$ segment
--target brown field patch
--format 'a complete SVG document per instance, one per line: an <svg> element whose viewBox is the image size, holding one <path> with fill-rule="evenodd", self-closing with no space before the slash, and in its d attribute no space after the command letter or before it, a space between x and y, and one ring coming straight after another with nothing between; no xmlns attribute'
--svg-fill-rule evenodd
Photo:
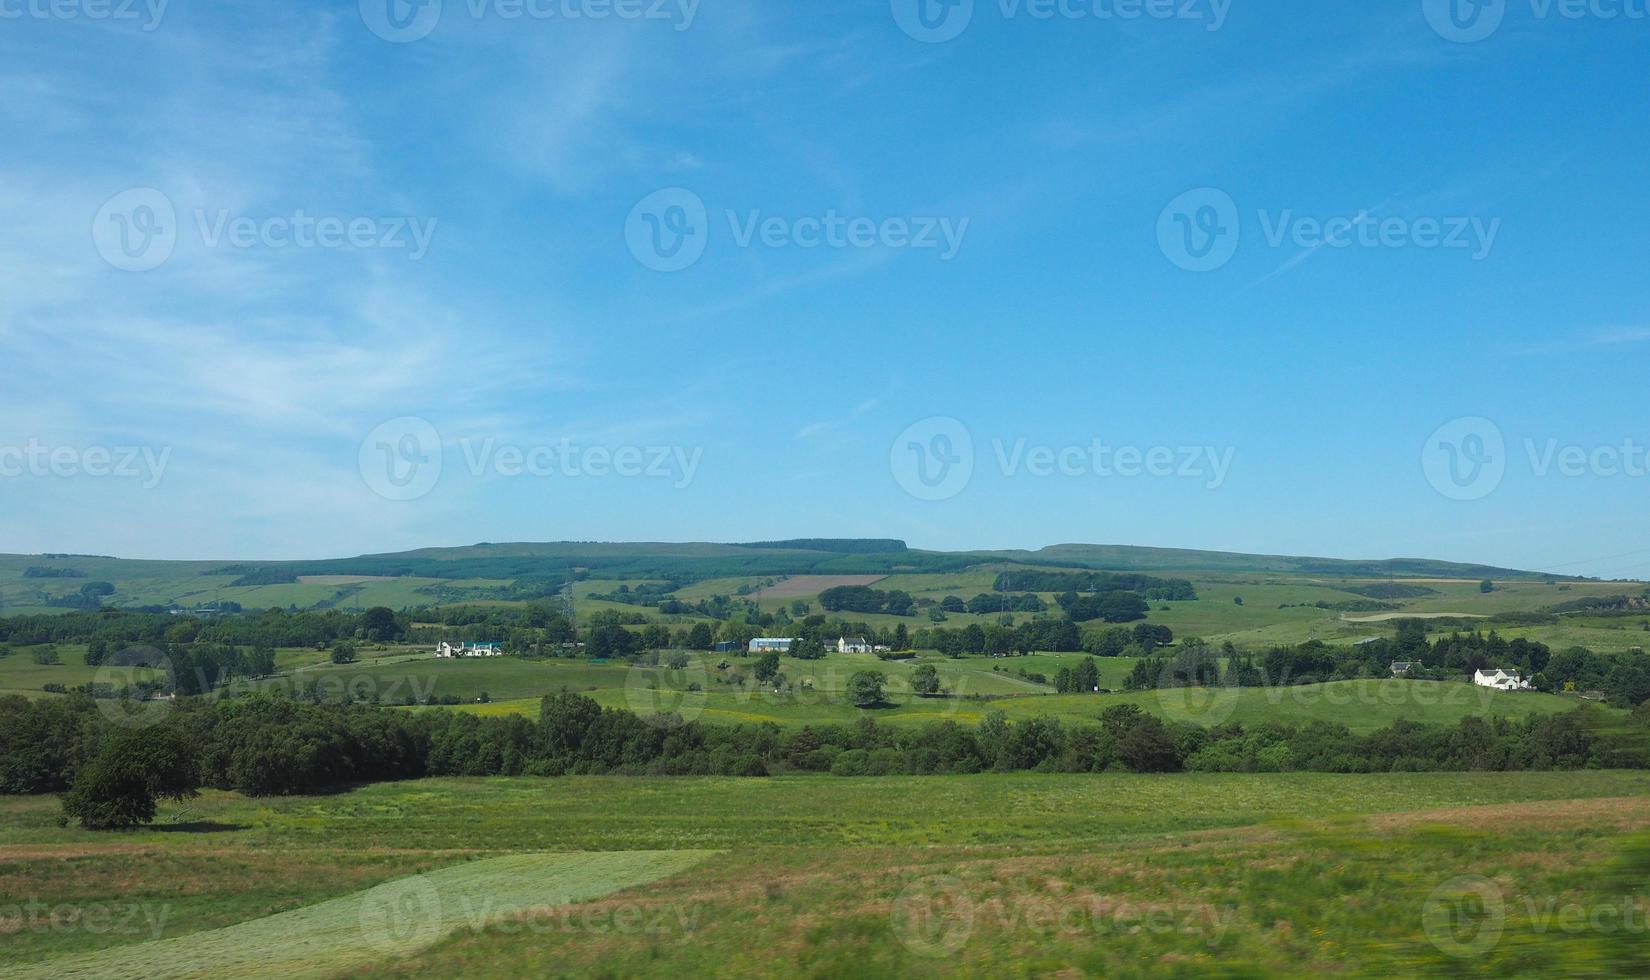
<svg viewBox="0 0 1650 980"><path fill-rule="evenodd" d="M828 588L843 586L868 586L884 579L886 575L801 575L788 578L753 594L755 598L784 599L814 596Z"/></svg>
<svg viewBox="0 0 1650 980"><path fill-rule="evenodd" d="M1533 826L1550 827L1581 823L1592 826L1609 825L1624 831L1650 828L1650 797L1620 797L1511 803L1436 809L1377 815L1370 818L1370 826L1382 830L1406 829L1425 824L1458 824L1477 831L1526 829Z"/></svg>

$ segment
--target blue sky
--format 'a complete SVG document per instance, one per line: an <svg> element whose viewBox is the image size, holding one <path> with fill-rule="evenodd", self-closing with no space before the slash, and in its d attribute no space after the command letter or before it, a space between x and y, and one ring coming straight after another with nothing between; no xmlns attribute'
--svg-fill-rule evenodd
<svg viewBox="0 0 1650 980"><path fill-rule="evenodd" d="M1130 6L1128 0L928 8L950 40L923 37L908 1L794 4L446 0L435 6L127 0L0 3L0 401L0 550L210 558L326 556L491 540L747 540L797 536L898 536L924 548L1029 547L1076 541L1359 557L1428 556L1612 576L1650 573L1647 378L1650 373L1650 129L1644 125L1650 30L1642 0L1601 0L1569 17L1540 0L1515 0L1451 23L1431 1L1371 5L1246 2ZM1094 442L1175 461L1133 475L1094 465ZM944 487L911 482L942 455L957 466ZM295 241L293 227L327 217L332 238ZM1338 220L1349 245L1325 245L1318 223ZM1211 242L1213 269L1188 270Z"/></svg>

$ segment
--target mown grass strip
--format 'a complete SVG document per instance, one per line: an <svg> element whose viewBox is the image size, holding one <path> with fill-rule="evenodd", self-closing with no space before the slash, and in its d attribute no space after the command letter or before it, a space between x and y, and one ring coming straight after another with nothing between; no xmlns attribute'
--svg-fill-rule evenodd
<svg viewBox="0 0 1650 980"><path fill-rule="evenodd" d="M245 977L279 975L286 979L323 976L419 952L456 931L507 922L524 913L582 902L679 874L717 852L684 850L524 854L481 860L385 883L376 888L287 912L205 932L86 954L63 956L13 969L0 968L0 977L22 980L109 980L115 978Z"/></svg>

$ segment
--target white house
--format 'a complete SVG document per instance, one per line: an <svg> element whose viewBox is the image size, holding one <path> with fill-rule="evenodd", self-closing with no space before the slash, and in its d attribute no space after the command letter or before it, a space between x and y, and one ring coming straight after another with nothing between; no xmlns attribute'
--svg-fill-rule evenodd
<svg viewBox="0 0 1650 980"><path fill-rule="evenodd" d="M1516 671L1509 671L1499 668L1492 671L1479 670L1475 674L1474 681L1476 685L1503 691L1522 690L1529 690L1531 686L1528 681L1522 680Z"/></svg>
<svg viewBox="0 0 1650 980"><path fill-rule="evenodd" d="M748 649L752 653L759 653L774 652L787 653L791 650L794 640L790 638L755 638L750 641Z"/></svg>
<svg viewBox="0 0 1650 980"><path fill-rule="evenodd" d="M845 637L839 638L837 645L837 653L873 653L873 648L864 637Z"/></svg>
<svg viewBox="0 0 1650 980"><path fill-rule="evenodd" d="M461 642L456 644L443 641L438 643L435 656L439 659L471 658L486 657L498 657L504 655L502 647L495 643L480 643L467 646Z"/></svg>

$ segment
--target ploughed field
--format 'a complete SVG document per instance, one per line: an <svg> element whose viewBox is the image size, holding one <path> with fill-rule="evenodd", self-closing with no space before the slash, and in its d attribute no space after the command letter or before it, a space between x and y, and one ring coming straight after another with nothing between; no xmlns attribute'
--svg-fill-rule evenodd
<svg viewBox="0 0 1650 980"><path fill-rule="evenodd" d="M913 976L1059 973L1122 976L1329 974L1360 975L1630 976L1650 973L1650 773L1584 771L1559 773L1174 775L1170 776L1028 774L933 777L443 779L371 786L337 795L254 800L212 791L147 830L103 834L59 826L53 797L0 797L0 977L695 975Z"/></svg>

